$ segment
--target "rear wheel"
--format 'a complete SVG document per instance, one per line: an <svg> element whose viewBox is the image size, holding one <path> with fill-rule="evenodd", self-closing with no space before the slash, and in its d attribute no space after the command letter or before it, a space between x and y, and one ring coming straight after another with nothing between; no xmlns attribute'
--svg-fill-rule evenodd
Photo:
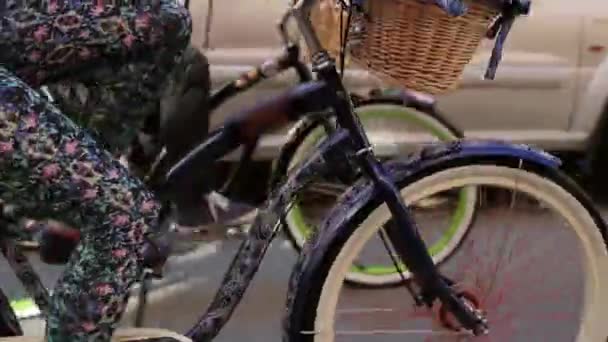
<svg viewBox="0 0 608 342"><path fill-rule="evenodd" d="M515 167L480 164L459 166L446 166L429 175L414 176L412 182L402 188L401 193L406 203L410 204L430 196L467 186L476 186L486 199L478 209L477 218L467 238L450 259L440 266L440 272L455 281L458 290L485 313L489 321L490 333L484 341L604 341L608 335L608 327L603 320L607 316L608 257L605 241L605 227L599 216L589 211L588 201L569 180L557 173L549 175ZM454 320L438 302L431 308L413 306L410 294L402 288L385 289L374 293L343 287L358 256L372 237L382 233L381 227L391 223L391 216L385 204L373 200L352 215L353 220L322 229L333 232L329 241L320 238L313 244L314 252L304 253L295 292L290 303L287 332L290 341L330 342L335 341L458 341L473 339L454 325ZM419 229L426 241L425 226Z"/></svg>
<svg viewBox="0 0 608 342"><path fill-rule="evenodd" d="M402 137L412 137L412 141L445 142L459 139L462 135L440 119L395 102L382 100L371 100L357 107L356 111L370 137L373 144L387 136L374 136L375 127L384 128L391 126L391 130ZM432 220L434 215L450 215L451 219L443 223L441 235L430 247L430 252L436 263L441 263L448 257L463 239L473 218L477 201L477 192L475 187L468 187L432 198L426 198L412 205L412 210L425 214L426 218ZM318 223L317 217L323 217L324 208L331 208L337 199L348 186L337 179L327 179L309 187L302 192L286 216L286 229L289 239L298 251L315 231ZM348 281L355 284L369 286L381 286L394 285L409 277L409 272L400 276L393 264L372 262L363 257L351 269L347 277ZM319 126L311 131L297 147L288 163L287 173L306 159L326 137L323 127ZM421 148L423 146L411 143L410 152Z"/></svg>

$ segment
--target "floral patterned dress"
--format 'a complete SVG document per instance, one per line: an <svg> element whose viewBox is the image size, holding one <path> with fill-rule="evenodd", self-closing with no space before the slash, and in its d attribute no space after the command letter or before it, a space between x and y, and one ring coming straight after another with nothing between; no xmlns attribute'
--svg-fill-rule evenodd
<svg viewBox="0 0 608 342"><path fill-rule="evenodd" d="M146 111L139 102L155 93L154 87L150 85L170 69L188 43L191 30L191 22L187 10L172 0L139 1L101 0L0 0L0 201L16 206L18 215L39 219L53 218L81 230L81 242L56 286L48 310L47 337L49 341L108 341L125 307L129 288L138 277L141 261L142 238L147 229L156 224L159 206L152 194L95 139L99 127L116 132L110 145L119 148L130 139ZM60 101L78 100L83 106L73 112L86 117L67 116L34 89L49 82L65 92ZM94 108L97 100L111 99L107 108ZM79 83L85 85L86 95L73 85ZM88 125L86 131L78 123Z"/></svg>

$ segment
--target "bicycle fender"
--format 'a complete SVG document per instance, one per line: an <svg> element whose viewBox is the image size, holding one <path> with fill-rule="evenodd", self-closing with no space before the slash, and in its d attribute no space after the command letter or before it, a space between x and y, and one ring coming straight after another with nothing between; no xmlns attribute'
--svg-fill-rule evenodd
<svg viewBox="0 0 608 342"><path fill-rule="evenodd" d="M493 141L462 140L458 141L431 145L412 155L387 161L384 165L393 180L402 187L449 166L465 166L471 164L490 164L517 167L535 171L549 176L558 171L562 163L560 159L542 150L527 145ZM373 184L368 180L361 180L352 186L338 199L338 203L332 210L324 224L325 229L319 229L323 234L340 225L340 221L348 221L373 199L375 192Z"/></svg>
<svg viewBox="0 0 608 342"><path fill-rule="evenodd" d="M423 149L419 152L404 159L399 160L399 164L406 163L405 168L411 171L430 166L432 164L440 162L456 162L460 160L466 160L470 162L482 162L487 160L498 159L496 161L516 160L519 163L527 163L541 167L552 169L559 169L562 165L562 161L558 158L540 149L528 145L520 144L514 144L501 141L473 140L463 140L448 143L431 145Z"/></svg>
<svg viewBox="0 0 608 342"><path fill-rule="evenodd" d="M558 171L561 164L561 160L541 150L526 145L509 143L497 141L485 141L464 140L447 143L443 143L431 145L412 155L387 161L384 165L391 177L400 187L404 187L422 178L448 166L463 166L474 163L484 163L498 165L504 165L529 169L533 169L542 174L549 174ZM362 208L371 202L377 200L373 183L366 179L361 179L342 194L336 205L328 214L320 229L316 233L308 249L323 248L318 244L325 244L332 240L343 225L359 215Z"/></svg>

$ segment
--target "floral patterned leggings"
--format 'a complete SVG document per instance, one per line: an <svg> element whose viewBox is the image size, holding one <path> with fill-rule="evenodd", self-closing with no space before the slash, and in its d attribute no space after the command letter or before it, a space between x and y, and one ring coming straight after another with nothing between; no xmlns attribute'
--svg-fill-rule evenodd
<svg viewBox="0 0 608 342"><path fill-rule="evenodd" d="M138 1L137 5L126 1L72 0L0 0L0 174L0 199L17 207L20 216L43 219L52 218L81 229L81 242L56 286L51 299L47 328L48 341L108 341L125 307L129 288L137 278L140 271L142 239L146 230L156 224L159 206L151 193L95 139L96 127L111 127L108 122L126 124L113 129L119 133L117 140L109 144L121 148L119 141L129 141L127 123L132 122L131 133L145 114L139 101L155 92L153 84L169 70L190 40L191 22L187 11L173 0ZM110 88L118 87L121 97L115 102L133 105L137 110L130 111L121 104L104 111L92 111L88 118L66 116L33 89L51 80L71 80L95 85L87 90L86 98L102 98ZM121 73L127 75L122 82L103 83L108 79L116 79ZM83 92L66 93L83 99ZM142 76L138 82L128 78L135 74ZM82 129L76 122L88 125L89 132ZM130 67L135 73L126 73Z"/></svg>

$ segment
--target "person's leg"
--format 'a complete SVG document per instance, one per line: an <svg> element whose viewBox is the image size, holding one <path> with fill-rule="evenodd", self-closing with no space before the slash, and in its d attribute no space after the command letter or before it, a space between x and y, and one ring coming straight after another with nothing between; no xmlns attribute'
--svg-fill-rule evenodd
<svg viewBox="0 0 608 342"><path fill-rule="evenodd" d="M135 61L118 66L108 65L102 65L93 70L75 75L57 82L45 84L55 104L66 115L80 126L92 133L98 141L103 142L111 152L117 156L126 153L131 144L137 137L138 132L142 130L147 119L159 116L161 86L165 85L165 80L170 71L166 66L157 66L151 61Z"/></svg>
<svg viewBox="0 0 608 342"><path fill-rule="evenodd" d="M177 162L199 144L205 140L209 132L211 110L208 101L210 82L209 65L206 57L194 48L189 48L172 72L162 97L159 128L159 143L166 147L165 165L172 165ZM209 193L210 189L209 185L215 183L215 172L211 170L205 170L205 174L197 179L192 179L176 194L175 203L177 210L177 223L187 229L195 227L202 231L213 230L223 236L227 226L238 226L245 220L250 220L254 207L232 201L213 191Z"/></svg>
<svg viewBox="0 0 608 342"><path fill-rule="evenodd" d="M167 148L168 163L176 162L195 146L206 138L209 128L209 112L208 103L210 87L209 67L207 58L199 51L190 45L174 64L168 63L155 64L151 61L139 61L125 64L117 67L103 66L84 74L80 74L65 80L45 85L56 105L79 125L91 131L98 139L107 143L109 149L118 155L127 153L129 164L141 174L146 172L152 159L156 158L162 146Z"/></svg>
<svg viewBox="0 0 608 342"><path fill-rule="evenodd" d="M174 0L113 1L103 0L63 1L40 1L10 1L0 8L0 63L34 88L47 84L63 111L79 124L103 139L112 150L123 152L133 140L147 118L152 115L159 116L159 97L167 77L190 42L191 20L188 10Z"/></svg>
<svg viewBox="0 0 608 342"><path fill-rule="evenodd" d="M25 84L4 69L0 68L0 177L0 198L13 205L27 217L53 217L81 230L81 242L56 286L51 301L47 330L49 341L108 341L125 306L129 288L137 278L140 269L142 240L144 232L156 223L159 207L155 200L138 179L131 176L126 169L107 152L99 147L92 138Z"/></svg>
<svg viewBox="0 0 608 342"><path fill-rule="evenodd" d="M121 66L133 62L146 61L151 65L172 68L176 59L189 43L191 31L191 19L188 11L174 0L159 0L115 1L101 0L61 1L51 0L49 1L29 1L11 2L11 6L0 6L0 37L0 62L31 86L37 87L46 83L86 74L105 65Z"/></svg>
<svg viewBox="0 0 608 342"><path fill-rule="evenodd" d="M172 0L124 2L86 0L75 2L39 1L11 2L0 8L0 62L32 85L39 86L45 83L60 109L74 121L93 135L97 141L116 155L126 152L132 142L137 142L146 120L159 118L160 94L167 77L189 42L191 27L188 11ZM144 171L153 156L132 154L132 171ZM38 242L32 241L32 232L26 231L23 243L36 247ZM30 225L35 229L45 225Z"/></svg>
<svg viewBox="0 0 608 342"><path fill-rule="evenodd" d="M94 138L99 146L103 146L117 158L130 153L129 149L141 134L146 120L154 119L158 122L159 113L161 85L169 73L165 66L157 66L149 61L127 63L121 66L101 65L94 70L77 74L64 80L45 85L45 92L59 109L82 129L88 131ZM22 228L18 245L28 248L39 248L41 233L50 227L47 221L21 220ZM130 154L137 157L129 161L129 170L140 177L146 172L146 168L154 157L152 153L136 155Z"/></svg>
<svg viewBox="0 0 608 342"><path fill-rule="evenodd" d="M210 117L211 113L209 106L210 79L208 59L193 47L186 50L182 59L176 66L169 77L161 98L158 138L159 143L167 150L162 164L168 168L176 163L206 138L209 132ZM199 179L193 179L176 194L175 202L178 212L178 221L182 221L185 213L196 218L198 223L213 221L210 212L202 205L204 192L209 191ZM212 177L212 170L206 170L205 178ZM213 179L206 179L208 185L213 183Z"/></svg>

